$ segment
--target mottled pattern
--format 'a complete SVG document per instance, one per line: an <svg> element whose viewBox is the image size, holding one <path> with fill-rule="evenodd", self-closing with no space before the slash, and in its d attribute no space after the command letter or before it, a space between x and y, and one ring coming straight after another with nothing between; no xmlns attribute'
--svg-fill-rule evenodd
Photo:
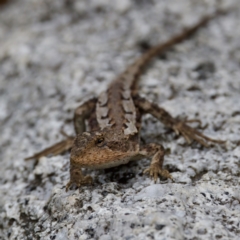
<svg viewBox="0 0 240 240"><path fill-rule="evenodd" d="M112 126L112 124L110 124L111 118L111 116L109 116L109 109L107 105L108 101L108 94L107 92L103 92L99 95L98 100L98 101L96 105L96 113L97 121L101 129L104 129L106 127Z"/></svg>
<svg viewBox="0 0 240 240"><path fill-rule="evenodd" d="M101 240L116 239L165 239L169 240L184 239L189 240L224 239L239 240L240 197L239 193L240 179L239 159L240 155L239 135L240 117L239 111L240 75L239 67L240 31L240 7L239 0L220 1L216 0L170 0L166 1L100 0L75 1L71 0L10 0L0 10L0 147L0 239L19 240L31 239L62 240L97 239ZM144 42L149 46L165 40L182 29L198 21L202 15L212 11L215 6L221 7L235 4L233 12L212 22L189 40L175 47L161 58L157 58L142 77L141 94L167 110L174 116L185 116L202 118L206 134L216 138L228 140L225 148L215 146L207 149L195 144L188 146L183 138L171 133L151 116L143 117L142 137L147 142L162 143L169 153L164 160L164 167L170 170L175 182L163 180L156 185L142 173L149 163L148 159L132 163L113 169L94 171L83 169L83 175L92 174L93 186L72 187L66 194L64 187L69 180L69 153L51 157L42 157L37 161L23 161L26 157L64 139L59 133L61 126L69 135L74 134L72 119L74 111L82 101L107 89L107 85L120 71L140 54L139 43ZM215 65L215 71L209 74L205 69L198 68L206 63ZM97 130L95 109L87 123ZM90 178L82 178L82 184L91 183ZM202 79L203 74L208 78Z"/></svg>

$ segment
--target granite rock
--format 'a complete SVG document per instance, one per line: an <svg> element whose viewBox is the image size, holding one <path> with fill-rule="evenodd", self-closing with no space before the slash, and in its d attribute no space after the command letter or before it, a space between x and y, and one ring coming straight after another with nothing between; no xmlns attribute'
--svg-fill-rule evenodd
<svg viewBox="0 0 240 240"><path fill-rule="evenodd" d="M0 7L0 160L0 239L99 239L103 240L114 239L240 239L240 193L239 189L240 163L240 112L239 108L240 76L239 66L240 62L240 5L238 0L224 1L210 0L149 1L141 0L91 0L85 1L63 0L13 0ZM215 145L207 149L195 144L187 145L184 139L166 131L163 125L150 116L145 116L143 120L142 135L146 142L160 142L169 152L165 159L165 166L171 172L175 182L162 180L155 184L146 176L142 174L150 161L146 159L109 170L90 171L95 180L93 186L85 186L78 190L73 188L66 194L65 186L69 179L69 153L53 157L43 157L38 161L24 161L24 158L64 138L60 133L61 126L69 134L74 134L72 123L73 111L80 103L104 90L109 82L129 64L140 55L144 48L165 40L185 27L190 26L202 16L213 11L217 7L233 7L232 11L226 15L214 20L190 39L172 49L152 62L143 75L139 86L142 95L164 107L175 116L194 118L199 118L205 126L204 133L214 138L226 140L224 146Z"/></svg>

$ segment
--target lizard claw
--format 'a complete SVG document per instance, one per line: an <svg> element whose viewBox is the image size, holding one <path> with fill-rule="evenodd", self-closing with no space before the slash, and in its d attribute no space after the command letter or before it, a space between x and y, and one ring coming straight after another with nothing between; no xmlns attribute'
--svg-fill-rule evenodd
<svg viewBox="0 0 240 240"><path fill-rule="evenodd" d="M166 169L162 169L159 165L155 165L156 164L152 165L149 165L151 166L147 168L144 172L144 174L149 174L150 178L154 180L154 183L158 182L157 181L159 176L166 178L170 178L173 182L173 179L171 175Z"/></svg>

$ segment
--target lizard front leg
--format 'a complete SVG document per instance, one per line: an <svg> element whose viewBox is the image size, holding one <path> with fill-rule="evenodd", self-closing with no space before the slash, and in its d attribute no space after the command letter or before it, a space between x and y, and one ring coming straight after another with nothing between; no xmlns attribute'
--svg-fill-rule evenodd
<svg viewBox="0 0 240 240"><path fill-rule="evenodd" d="M71 187L72 184L76 184L76 185L79 189L81 185L92 184L93 180L91 176L84 176L82 173L82 172L81 168L79 168L73 165L71 165L70 168L70 181L67 183L66 188L66 192L68 191L69 187Z"/></svg>
<svg viewBox="0 0 240 240"><path fill-rule="evenodd" d="M93 112L96 106L97 99L93 98L81 105L75 110L74 117L74 125L75 131L77 135L81 134L86 131L86 127L85 120L88 119ZM70 160L70 181L67 183L66 187L66 192L72 184L76 184L78 188L82 185L88 184L92 183L92 177L90 176L83 176L81 168L78 167L74 165L73 165ZM89 126L92 127L94 126Z"/></svg>
<svg viewBox="0 0 240 240"><path fill-rule="evenodd" d="M181 134L189 144L194 140L206 147L208 147L207 141L221 144L225 142L225 141L220 140L216 140L206 136L194 128L190 127L187 123L196 122L201 122L198 120L189 120L181 121L173 117L164 109L153 103L152 103L145 99L139 96L135 96L134 101L135 105L139 108L142 113L148 113L155 117L162 122L165 126L170 128L174 130L176 134Z"/></svg>
<svg viewBox="0 0 240 240"><path fill-rule="evenodd" d="M162 146L158 144L153 143L146 145L141 148L139 153L144 156L148 157L152 157L152 160L150 166L143 172L149 174L152 179L153 177L155 184L159 176L166 178L169 178L173 180L172 177L169 172L165 169L163 169L164 154L165 152L163 146Z"/></svg>

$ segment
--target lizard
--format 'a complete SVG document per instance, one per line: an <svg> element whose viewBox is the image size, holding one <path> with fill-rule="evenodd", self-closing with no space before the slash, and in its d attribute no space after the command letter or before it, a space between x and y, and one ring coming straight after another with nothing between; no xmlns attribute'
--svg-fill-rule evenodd
<svg viewBox="0 0 240 240"><path fill-rule="evenodd" d="M152 158L150 165L144 172L150 176L155 182L161 177L174 180L168 170L163 168L165 150L161 144L153 143L142 145L140 140L141 118L144 114L150 114L161 122L168 128L172 129L177 135L181 134L190 145L193 140L208 148L208 142L220 144L224 143L225 141L213 139L205 135L188 124L192 122L201 122L197 119L187 120L180 120L174 117L163 108L149 101L138 94L137 85L140 75L151 60L155 57L163 53L176 44L180 43L187 39L202 27L206 25L209 21L217 16L226 12L222 10L217 10L213 13L203 17L194 25L186 29L172 37L170 39L151 48L144 53L130 65L110 84L106 91L104 91L98 96L90 99L78 107L75 111L73 120L76 136L69 136L65 134L66 139L53 145L46 149L27 158L25 160L36 159L50 154L55 155L71 149L70 158L70 180L66 185L66 192L74 183L79 189L81 185L90 184L94 181L91 176L85 176L82 171L82 168L93 169L102 169L114 167L127 163L133 160L137 160L145 157ZM86 131L87 124L90 130Z"/></svg>

